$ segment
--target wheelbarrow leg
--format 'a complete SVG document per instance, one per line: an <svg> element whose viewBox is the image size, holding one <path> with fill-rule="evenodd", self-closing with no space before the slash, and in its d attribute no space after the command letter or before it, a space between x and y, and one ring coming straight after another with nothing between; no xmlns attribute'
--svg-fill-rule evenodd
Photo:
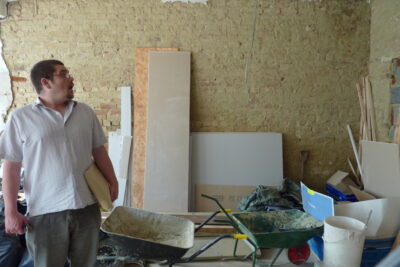
<svg viewBox="0 0 400 267"><path fill-rule="evenodd" d="M204 246L199 250L189 257L184 259L170 260L166 262L160 264L160 265L164 265L173 266L173 264L178 263L187 263L192 261L198 256L222 239L227 238L232 238L235 236L231 234L224 234L226 235L222 235L216 238L212 241Z"/></svg>
<svg viewBox="0 0 400 267"><path fill-rule="evenodd" d="M242 260L248 260L251 255L252 257L253 266L255 266L255 261L256 255L258 248L252 244L253 243L247 242L250 243L253 249L254 250L247 255L242 258ZM233 256L234 258L238 257L236 253L237 252L237 248L239 239L236 239L235 242L234 250L233 252Z"/></svg>
<svg viewBox="0 0 400 267"><path fill-rule="evenodd" d="M270 267L274 266L273 265L276 261L279 256L283 250L285 248L280 248L278 252L269 266Z"/></svg>
<svg viewBox="0 0 400 267"><path fill-rule="evenodd" d="M233 258L234 257L238 256L236 254L238 242L240 240L236 239L235 242L233 254Z"/></svg>

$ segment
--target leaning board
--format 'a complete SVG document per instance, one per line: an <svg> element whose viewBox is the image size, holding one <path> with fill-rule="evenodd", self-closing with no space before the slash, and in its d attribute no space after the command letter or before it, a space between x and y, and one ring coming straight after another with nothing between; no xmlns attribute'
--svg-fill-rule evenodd
<svg viewBox="0 0 400 267"><path fill-rule="evenodd" d="M190 52L150 52L149 57L148 105L147 114L147 128L144 185L144 209L159 212L178 212L189 211L189 134L190 94Z"/></svg>
<svg viewBox="0 0 400 267"><path fill-rule="evenodd" d="M132 182L132 207L137 208L143 208L144 195L144 177L145 161L146 139L147 119L148 97L148 75L149 55L150 51L178 51L178 48L137 48L135 58L135 71L134 104L134 126L133 155L131 159L131 166L133 166L133 176L131 176Z"/></svg>

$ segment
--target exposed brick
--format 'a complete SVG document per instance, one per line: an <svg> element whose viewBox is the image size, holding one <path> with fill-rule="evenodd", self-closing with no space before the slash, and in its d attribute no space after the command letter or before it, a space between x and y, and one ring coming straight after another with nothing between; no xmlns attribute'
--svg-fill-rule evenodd
<svg viewBox="0 0 400 267"><path fill-rule="evenodd" d="M113 106L114 105L106 104L100 104L100 108L103 109L111 109Z"/></svg>
<svg viewBox="0 0 400 267"><path fill-rule="evenodd" d="M312 153L305 169L305 182L309 185L321 189L326 179L338 169L349 170L346 162L352 153L344 127L349 122L356 132L360 114L354 85L360 76L368 73L370 21L370 4L365 1L310 1L272 0L260 1L252 60L248 66L247 86L244 82L244 67L251 48L251 35L254 18L254 1L244 0L210 0L208 5L174 3L164 4L158 0L117 0L109 1L84 0L80 1L38 1L38 13L34 14L33 1L19 1L9 3L10 19L0 23L0 31L3 42L3 54L12 74L19 77L29 77L29 70L37 61L52 57L63 60L75 78L76 100L85 102L94 108L106 132L118 128L116 115L120 102L119 86L132 85L134 78L134 47L177 47L184 51L192 52L191 101L191 131L267 131L282 132L284 136L284 160L285 176L298 179L300 167L298 151L307 148ZM377 33L371 52L372 62L380 62L380 58L393 54L400 55L398 45L389 36L381 42ZM35 92L29 82L14 82L15 106L31 103L35 98ZM371 1L384 12L379 12L383 17L388 11L396 26L397 12L400 2L395 0ZM374 77L382 77L381 73L388 70L388 64L377 66L380 71L373 71ZM378 100L382 111L387 103L390 91ZM371 32L381 33L381 25L377 25ZM387 119L384 113L378 111L377 118ZM386 86L391 81L379 81Z"/></svg>
<svg viewBox="0 0 400 267"><path fill-rule="evenodd" d="M27 80L27 78L23 77L11 76L11 81L16 82L26 82Z"/></svg>

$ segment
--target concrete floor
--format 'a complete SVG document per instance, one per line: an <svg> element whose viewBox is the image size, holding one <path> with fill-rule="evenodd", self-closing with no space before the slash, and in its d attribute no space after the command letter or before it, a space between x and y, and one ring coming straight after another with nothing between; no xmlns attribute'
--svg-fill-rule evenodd
<svg viewBox="0 0 400 267"><path fill-rule="evenodd" d="M225 260L221 259L219 260L201 261L197 261L188 263L184 263L174 264L174 266L179 267L241 267L247 267L252 265L250 260L245 261L233 260ZM318 261L312 253L306 263L299 265L292 264L287 257L287 250L284 250L278 258L273 266L280 267L312 267L318 265L313 263ZM277 250L271 249L263 249L261 253L261 257L258 258L256 267L265 267L269 265L273 256L276 255ZM150 267L166 266L155 263L153 264L149 264ZM131 264L126 264L125 267L133 267L139 265Z"/></svg>
<svg viewBox="0 0 400 267"><path fill-rule="evenodd" d="M173 266L180 267L231 267L247 267L251 266L251 262L228 261L227 261L205 261L201 262L195 262L183 264L177 264ZM281 267L312 267L315 265L312 263L308 263L306 264L299 265L289 264L280 264L282 265L275 264L272 266ZM264 264L258 264L255 266L260 267L268 266L270 265ZM161 266L157 264L153 265L149 265L152 267Z"/></svg>

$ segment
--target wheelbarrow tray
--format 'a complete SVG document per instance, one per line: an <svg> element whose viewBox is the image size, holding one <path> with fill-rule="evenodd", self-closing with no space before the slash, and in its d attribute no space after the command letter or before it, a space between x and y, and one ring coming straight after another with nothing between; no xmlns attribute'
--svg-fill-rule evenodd
<svg viewBox="0 0 400 267"><path fill-rule="evenodd" d="M147 259L168 260L181 258L194 244L194 223L189 220L172 216L132 208L120 206L115 208L101 225L101 230L106 233L113 239L123 247L125 252L130 256L142 259Z"/></svg>
<svg viewBox="0 0 400 267"><path fill-rule="evenodd" d="M242 233L248 235L251 240L256 243L259 248L294 248L299 246L315 235L323 232L323 223L303 212L299 210L278 210L280 211L259 212L239 213L233 214L233 220Z"/></svg>

